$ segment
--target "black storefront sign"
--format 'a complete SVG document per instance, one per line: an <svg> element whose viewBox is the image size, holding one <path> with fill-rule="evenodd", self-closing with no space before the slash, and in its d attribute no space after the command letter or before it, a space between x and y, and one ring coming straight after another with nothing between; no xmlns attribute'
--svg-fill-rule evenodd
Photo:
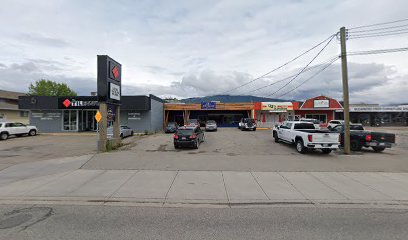
<svg viewBox="0 0 408 240"><path fill-rule="evenodd" d="M98 102L96 97L89 97L83 96L85 97L62 97L58 98L59 108L60 109L98 109L99 107L99 102Z"/></svg>
<svg viewBox="0 0 408 240"><path fill-rule="evenodd" d="M121 64L117 62L108 56L106 55L98 55L97 58L98 69L97 78L97 89L98 101L113 104L121 104L121 79L122 73L121 68Z"/></svg>

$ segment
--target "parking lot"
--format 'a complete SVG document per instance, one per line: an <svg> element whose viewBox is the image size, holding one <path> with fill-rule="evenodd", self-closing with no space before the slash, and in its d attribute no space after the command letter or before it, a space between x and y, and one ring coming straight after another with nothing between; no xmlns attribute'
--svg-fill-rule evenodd
<svg viewBox="0 0 408 240"><path fill-rule="evenodd" d="M215 132L206 132L206 141L200 145L199 149L174 149L172 134L157 134L134 140L130 145L126 146L120 151L95 155L83 168L88 169L130 169L163 170L203 170L248 171L368 171L378 171L403 172L408 171L408 164L406 158L408 151L406 147L408 129L403 128L391 130L400 133L396 140L404 143L392 149L388 149L381 153L376 153L370 149L348 155L344 155L341 150L325 155L318 151L302 154L297 153L294 146L274 142L270 130L243 131L233 128L222 128Z"/></svg>
<svg viewBox="0 0 408 240"><path fill-rule="evenodd" d="M95 133L59 134L45 134L32 137L24 137L12 138L0 142L0 169L19 163L37 161L90 154L95 154L93 158L82 167L86 169L129 169L174 170L220 170L243 171L389 171L393 172L408 171L408 166L406 158L408 151L408 128L400 127L390 127L386 128L375 128L371 130L397 133L397 146L382 153L375 153L370 149L354 153L348 156L342 154L341 150L334 152L329 155L324 155L319 151L310 152L304 155L297 153L294 147L283 143L274 143L270 130L243 131L233 128L221 128L216 132L206 132L206 141L202 143L198 149L174 149L172 134L159 133L154 135L129 137L123 140L124 145L120 150L101 154L96 154L96 143L97 137Z"/></svg>

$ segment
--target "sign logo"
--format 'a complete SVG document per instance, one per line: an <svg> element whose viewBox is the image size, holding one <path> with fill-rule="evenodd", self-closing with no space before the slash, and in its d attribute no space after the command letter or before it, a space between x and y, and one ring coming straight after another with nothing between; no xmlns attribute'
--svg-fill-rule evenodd
<svg viewBox="0 0 408 240"><path fill-rule="evenodd" d="M67 108L71 105L71 101L69 99L65 99L63 102L63 105Z"/></svg>
<svg viewBox="0 0 408 240"><path fill-rule="evenodd" d="M109 96L112 100L113 99L120 101L120 95L121 97L120 90L120 86L112 83L110 83L109 86L110 89L109 92L110 93Z"/></svg>
<svg viewBox="0 0 408 240"><path fill-rule="evenodd" d="M216 102L202 102L201 105L201 109L216 109Z"/></svg>
<svg viewBox="0 0 408 240"><path fill-rule="evenodd" d="M119 75L119 70L117 66L114 66L112 70L112 73L116 81L118 79Z"/></svg>

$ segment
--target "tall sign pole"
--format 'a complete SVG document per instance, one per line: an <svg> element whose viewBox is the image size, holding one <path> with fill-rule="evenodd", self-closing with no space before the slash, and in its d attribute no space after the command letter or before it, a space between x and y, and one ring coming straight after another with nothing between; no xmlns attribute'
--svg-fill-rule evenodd
<svg viewBox="0 0 408 240"><path fill-rule="evenodd" d="M344 104L343 103L344 111L343 109L344 115L344 137L343 141L344 145L344 153L346 154L350 154L350 130L349 101L348 78L347 62L346 37L346 27L341 27L340 30L341 55L342 71L343 96L343 100Z"/></svg>
<svg viewBox="0 0 408 240"><path fill-rule="evenodd" d="M108 145L113 147L117 146L121 143L120 134L120 116L121 94L121 64L106 55L97 55L97 70L97 92L99 104L99 113L101 116L99 123L99 130L98 151L106 151ZM112 124L113 130L113 138L108 140L107 136L108 120L114 124Z"/></svg>

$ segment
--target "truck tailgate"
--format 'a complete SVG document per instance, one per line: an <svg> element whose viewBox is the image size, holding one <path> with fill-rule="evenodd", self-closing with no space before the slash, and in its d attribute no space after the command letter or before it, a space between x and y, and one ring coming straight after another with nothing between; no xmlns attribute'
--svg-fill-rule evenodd
<svg viewBox="0 0 408 240"><path fill-rule="evenodd" d="M384 142L391 143L395 143L395 134L390 133L376 132L371 132L372 140L374 140L378 142Z"/></svg>
<svg viewBox="0 0 408 240"><path fill-rule="evenodd" d="M315 143L338 143L339 141L339 134L337 133L311 133L312 135L312 142Z"/></svg>

